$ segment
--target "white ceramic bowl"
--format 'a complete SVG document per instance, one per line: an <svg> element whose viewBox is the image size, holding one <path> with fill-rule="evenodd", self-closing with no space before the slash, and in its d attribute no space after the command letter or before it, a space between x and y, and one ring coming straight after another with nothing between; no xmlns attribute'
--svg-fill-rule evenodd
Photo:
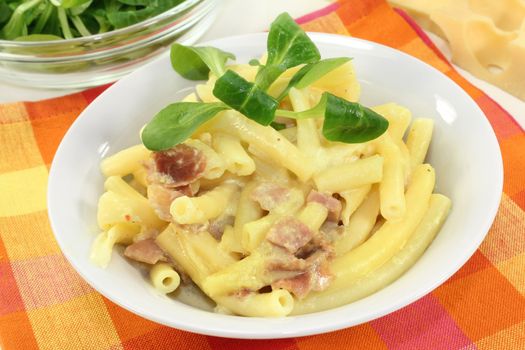
<svg viewBox="0 0 525 350"><path fill-rule="evenodd" d="M277 338L315 334L357 325L392 312L420 298L441 284L464 264L483 240L497 212L502 189L502 162L498 143L489 123L479 108L460 87L432 67L410 56L384 46L353 38L323 34L310 34L324 56L351 56L362 88L362 104L374 105L393 101L410 108L415 117L427 117L435 119L435 130L428 161L437 169L437 191L451 197L454 206L442 230L423 256L406 274L386 288L364 299L342 307L319 313L275 319L251 318L215 314L198 309L155 293L143 274L115 252L109 267L103 271L89 262L90 247L97 232L96 217L97 201L103 190L103 177L99 170L99 162L104 157L139 142L139 130L158 111L167 104L181 99L194 84L179 77L172 69L167 58L148 65L119 81L100 96L80 115L65 136L55 156L50 173L48 197L49 215L56 238L65 256L87 282L106 297L123 307L150 320L173 327L203 334L240 338ZM265 53L266 35L262 33L216 40L208 44L236 54L240 63Z"/></svg>

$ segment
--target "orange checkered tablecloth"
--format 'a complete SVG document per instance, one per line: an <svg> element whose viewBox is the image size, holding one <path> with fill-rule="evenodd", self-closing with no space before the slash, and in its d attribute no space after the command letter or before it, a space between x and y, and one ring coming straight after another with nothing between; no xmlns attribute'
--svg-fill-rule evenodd
<svg viewBox="0 0 525 350"><path fill-rule="evenodd" d="M525 134L511 116L486 95L463 79L441 55L420 30L404 13L394 10L383 0L342 0L324 9L297 20L308 30L350 35L384 44L406 52L432 65L458 83L480 106L493 126L501 147L505 170L504 192L499 213L486 239L467 264L444 284L420 300L394 313L365 324L335 332L310 337L257 341L228 339L194 334L162 326L130 313L101 296L81 279L63 257L53 237L46 212L46 190L49 167L56 149L65 132L79 114L104 88L99 88L68 96L34 103L0 104L0 345L4 350L49 349L177 349L182 348L205 349L332 349L336 348L365 349L525 349Z"/></svg>

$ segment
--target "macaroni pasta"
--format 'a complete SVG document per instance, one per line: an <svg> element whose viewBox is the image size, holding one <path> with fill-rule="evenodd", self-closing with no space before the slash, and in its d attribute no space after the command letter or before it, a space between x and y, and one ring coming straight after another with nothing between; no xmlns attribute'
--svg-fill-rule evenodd
<svg viewBox="0 0 525 350"><path fill-rule="evenodd" d="M318 119L295 120L283 118L284 129L279 131L269 126L263 126L232 110L224 111L197 129L191 138L168 150L151 153L139 144L102 160L101 168L106 180L98 208L98 223L101 230L92 247L91 261L103 267L109 263L114 245L125 245L124 256L149 265L151 285L161 293L167 294L192 281L217 304L221 312L247 316L275 317L319 311L352 302L386 286L408 269L424 251L443 224L450 207L450 201L444 195L434 194L435 171L425 160L432 135L433 125L431 119L412 119L410 110L393 103L373 108L390 122L388 131L375 140L356 144L335 143L324 139ZM292 88L282 103L295 111L302 111L313 107L325 91L354 100L358 99L360 89L351 64L347 63L303 89ZM216 79L213 75L208 82L199 86L186 100L217 101L212 92ZM294 75L286 71L268 91L281 92ZM233 69L252 80L257 69L247 65L237 65Z"/></svg>

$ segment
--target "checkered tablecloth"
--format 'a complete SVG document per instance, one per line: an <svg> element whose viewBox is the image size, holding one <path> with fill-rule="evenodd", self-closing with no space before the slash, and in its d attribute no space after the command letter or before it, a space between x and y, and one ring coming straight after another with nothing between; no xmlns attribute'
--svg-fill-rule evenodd
<svg viewBox="0 0 525 350"><path fill-rule="evenodd" d="M63 257L52 234L46 211L46 191L49 167L56 149L65 132L79 114L104 88L99 88L68 96L34 103L24 102L0 105L0 346L5 350L48 349L57 350L80 349L276 349L442 349L525 349L525 134L512 117L486 95L463 79L434 47L424 34L404 13L394 10L383 0L342 0L323 9L298 20L306 30L351 35L394 47L429 63L458 83L479 105L493 126L501 147L505 170L504 192L499 213L486 239L465 266L439 288L418 301L394 313L365 324L335 332L309 337L259 341L227 339L194 334L159 325L128 312L103 297L84 282Z"/></svg>

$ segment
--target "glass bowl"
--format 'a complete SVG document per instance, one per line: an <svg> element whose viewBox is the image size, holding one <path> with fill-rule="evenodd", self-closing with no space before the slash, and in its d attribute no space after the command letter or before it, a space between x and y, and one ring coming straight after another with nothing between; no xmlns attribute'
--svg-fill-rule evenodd
<svg viewBox="0 0 525 350"><path fill-rule="evenodd" d="M161 14L131 26L101 34L66 40L30 42L23 42L0 40L0 80L13 84L41 88L83 88L113 82L163 53L175 41L187 44L193 43L209 28L216 16L217 0L186 0L177 6Z"/></svg>

